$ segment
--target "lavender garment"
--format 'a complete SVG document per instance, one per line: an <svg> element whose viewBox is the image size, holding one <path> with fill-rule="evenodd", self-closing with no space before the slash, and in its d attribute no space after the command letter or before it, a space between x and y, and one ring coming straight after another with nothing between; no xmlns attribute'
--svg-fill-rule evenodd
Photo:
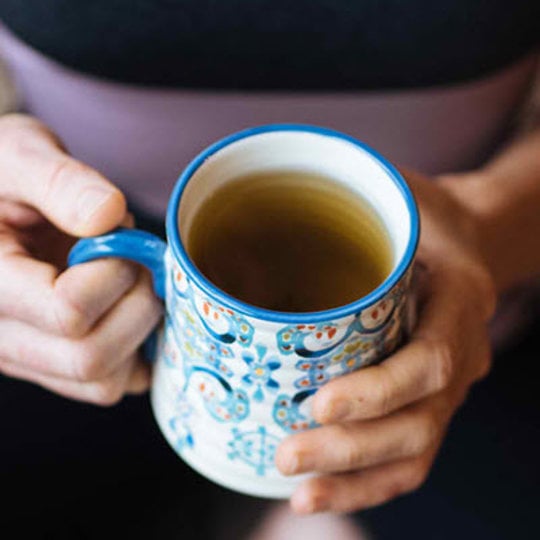
<svg viewBox="0 0 540 540"><path fill-rule="evenodd" d="M429 173L461 170L478 164L491 150L529 89L535 66L535 58L530 57L488 78L448 88L378 93L369 92L325 93L232 93L134 87L96 79L66 68L48 59L16 38L6 29L0 26L0 51L12 73L25 109L43 120L64 140L73 155L97 168L121 187L139 207L155 215L163 215L169 193L179 173L190 160L209 143L234 131L259 124L279 122L296 122L323 125L346 132L370 144L393 162Z"/></svg>

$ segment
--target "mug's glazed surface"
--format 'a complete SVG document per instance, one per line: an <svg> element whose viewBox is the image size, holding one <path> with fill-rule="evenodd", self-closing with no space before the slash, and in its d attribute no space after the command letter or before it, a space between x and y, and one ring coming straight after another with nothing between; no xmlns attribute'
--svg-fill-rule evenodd
<svg viewBox="0 0 540 540"><path fill-rule="evenodd" d="M184 460L203 475L227 487L253 495L272 497L289 497L300 478L286 478L275 468L274 457L277 446L287 435L317 426L310 412L310 399L319 387L335 377L380 361L396 349L403 337L407 324L406 293L410 279L409 271L384 297L355 315L309 324L272 322L250 317L212 300L189 279L186 272L168 252L166 256L166 315L158 346L151 398L155 416L166 439Z"/></svg>

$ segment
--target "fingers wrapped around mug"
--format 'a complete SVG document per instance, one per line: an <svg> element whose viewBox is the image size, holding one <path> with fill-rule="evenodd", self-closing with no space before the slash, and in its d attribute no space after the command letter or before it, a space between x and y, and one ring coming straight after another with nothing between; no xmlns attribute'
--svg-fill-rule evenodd
<svg viewBox="0 0 540 540"><path fill-rule="evenodd" d="M486 335L484 308L455 302L456 295L466 293L469 286L464 276L434 272L423 286L418 324L409 344L379 365L366 368L333 380L318 390L313 400L313 412L322 427L296 434L283 442L277 451L276 462L281 472L287 475L312 472L320 474L300 485L292 499L293 508L300 512L356 510L379 504L417 488L424 481L453 414L464 399L471 384L486 374L490 364L489 344ZM470 337L466 340L455 339L465 335Z"/></svg>
<svg viewBox="0 0 540 540"><path fill-rule="evenodd" d="M350 422L325 426L303 432L285 441L278 452L277 465L284 474L295 474L315 471L323 473L335 473L374 466L390 461L420 456L435 446L438 442L446 425L447 417L445 408L435 404L437 398L433 398L430 402L412 406L382 419Z"/></svg>
<svg viewBox="0 0 540 540"><path fill-rule="evenodd" d="M296 490L291 499L291 504L294 511L300 514L329 511L338 512L351 512L377 506L398 497L416 490L424 483L427 478L435 456L435 451L418 457L391 462L381 465L338 475L325 475L307 480Z"/></svg>
<svg viewBox="0 0 540 540"><path fill-rule="evenodd" d="M140 392L147 388L149 380L148 368L139 363L137 350L161 318L162 306L153 294L150 279L146 272L141 272L135 286L121 298L113 306L94 326L91 330L81 337L58 336L35 328L24 322L11 319L0 319L0 372L39 384L65 396L104 405L114 404L128 391Z"/></svg>

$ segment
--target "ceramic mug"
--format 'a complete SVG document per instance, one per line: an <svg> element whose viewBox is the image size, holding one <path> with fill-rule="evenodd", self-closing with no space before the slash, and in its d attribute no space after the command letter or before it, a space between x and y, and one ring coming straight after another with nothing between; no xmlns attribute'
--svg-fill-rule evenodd
<svg viewBox="0 0 540 540"><path fill-rule="evenodd" d="M275 451L282 440L290 434L317 426L310 412L310 401L317 389L331 379L382 360L399 346L407 326L407 302L411 271L419 233L418 213L412 194L399 172L373 149L350 137L328 129L299 125L269 125L246 130L215 143L194 159L180 176L170 198L166 220L167 243L144 231L123 229L98 237L80 240L70 253L69 265L104 257L121 257L141 263L152 271L156 295L165 301L165 319L158 333L150 401L158 424L168 442L185 462L210 480L243 493L272 498L288 498L303 477L284 477L274 464ZM221 291L201 274L186 253L185 243L198 208L215 190L236 177L256 172L282 169L313 171L332 177L363 196L377 210L392 240L393 266L390 275L368 295L343 307L310 313L285 313L254 307Z"/></svg>

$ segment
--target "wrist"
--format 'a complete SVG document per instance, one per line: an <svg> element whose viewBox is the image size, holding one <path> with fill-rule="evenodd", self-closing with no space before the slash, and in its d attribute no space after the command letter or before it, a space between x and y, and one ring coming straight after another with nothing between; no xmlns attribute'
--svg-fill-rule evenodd
<svg viewBox="0 0 540 540"><path fill-rule="evenodd" d="M474 247L493 283L495 290L499 293L508 287L511 280L505 264L504 251L501 247L501 241L504 237L504 231L500 230L501 222L499 214L501 206L499 199L501 194L494 186L495 180L489 172L482 170L463 173L443 175L436 179L439 184L460 206L468 223L470 234L469 240L473 243Z"/></svg>

